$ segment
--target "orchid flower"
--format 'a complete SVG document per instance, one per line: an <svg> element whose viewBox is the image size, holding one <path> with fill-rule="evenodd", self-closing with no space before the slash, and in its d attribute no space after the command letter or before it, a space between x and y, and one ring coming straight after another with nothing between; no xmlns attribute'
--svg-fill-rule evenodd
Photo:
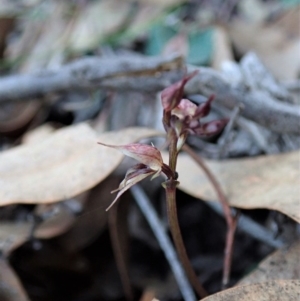
<svg viewBox="0 0 300 301"><path fill-rule="evenodd" d="M179 151L185 142L188 134L191 134L199 136L211 136L220 132L228 122L228 119L216 120L205 123L201 123L200 119L208 115L210 111L211 103L214 99L214 95L210 96L206 102L199 105L198 106L189 100L182 98L185 84L198 73L194 72L189 75L185 76L182 80L165 89L161 94L161 100L164 111L164 117L163 121L167 132L169 127L174 129L178 140L177 145L177 150Z"/></svg>
<svg viewBox="0 0 300 301"><path fill-rule="evenodd" d="M135 165L127 171L124 180L120 184L118 189L111 192L113 193L119 191L116 197L110 206L106 210L106 211L110 209L120 197L124 192L134 185L147 177L152 175L151 180L159 176L163 172L169 178L172 174L170 168L164 163L160 152L156 147L148 145L136 143L124 145L110 145L98 142L98 144L116 149L120 151L124 154L140 162L140 163Z"/></svg>
<svg viewBox="0 0 300 301"><path fill-rule="evenodd" d="M187 75L181 80L164 89L161 94L161 98L162 104L164 111L168 112L175 108L179 103L181 100L183 96L184 88L185 84L198 73L198 71L194 71L194 72L188 75Z"/></svg>

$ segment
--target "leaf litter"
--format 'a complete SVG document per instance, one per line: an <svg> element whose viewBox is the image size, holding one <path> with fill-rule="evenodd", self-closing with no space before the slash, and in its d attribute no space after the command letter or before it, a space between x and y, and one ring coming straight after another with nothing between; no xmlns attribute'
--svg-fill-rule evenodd
<svg viewBox="0 0 300 301"><path fill-rule="evenodd" d="M105 141L111 144L125 144L139 139L157 135L159 131L143 128L128 128L122 131L114 132L109 132L99 135L87 124L83 124L78 125L65 128L57 131L47 139L43 140L41 143L19 146L1 153L0 158L0 205L6 205L16 203L48 203L63 200L74 196L94 186L108 176L121 162L123 155L115 151L97 146L97 141Z"/></svg>
<svg viewBox="0 0 300 301"><path fill-rule="evenodd" d="M49 210L48 206L57 206L62 205L73 197L77 198L78 193L93 188L83 209L83 216L78 216L66 210L41 224L35 231L35 238L45 238L43 243L48 244L46 239L59 235L59 246L72 253L91 245L104 230L107 222L107 214L99 209L98 204L104 209L110 203L113 196L109 193L116 177L107 178L120 163L124 156L112 150L106 151L95 145L96 141L118 145L130 143L150 135L151 130L136 128L98 135L87 123L55 131L47 128L43 129L35 136L24 137L24 142L29 144L13 148L0 154L0 206L18 203L37 204L34 211ZM175 0L166 1L150 0L136 1L134 18L128 19L132 5L132 1L113 1L81 1L72 14L67 3L48 4L53 13L41 19L29 18L22 23L25 29L17 39L20 43L6 49L7 58L21 60L20 71L36 69L42 67L57 68L68 59L68 51L79 53L87 50L106 55L107 45L102 48L102 42L117 37L121 32L120 41L128 46L136 36L143 41L145 33L159 20L168 14L163 8L169 8L184 2ZM299 151L275 155L218 161L206 160L225 192L232 206L245 209L266 208L279 211L299 222ZM252 7L246 16L255 21L245 25L243 20L231 20L223 37L215 37L221 45L213 48L222 52L215 55L213 64L220 66L224 60L231 59L232 41L239 56L251 49L255 50L270 70L280 79L296 79L299 69L299 62L294 59L299 50L299 7L284 14L274 24L264 1L241 1ZM299 281L289 280L299 278L299 242L293 246L277 251L264 260L254 272L242 280L239 284L260 280L260 284L239 286L207 298L206 300L274 300L299 300ZM180 189L198 198L210 201L217 200L216 194L198 166L193 162L180 154L178 166ZM26 222L11 222L2 221L0 227L2 250L5 255L10 253L29 239L32 223ZM196 36L189 46L195 45L193 54L199 61L199 40ZM166 24L174 23L174 14L170 13ZM28 6L41 1L22 1L22 5ZM7 300L12 300L10 292L1 290ZM22 128L27 122L17 122L16 128ZM6 267L0 262L1 270L11 269L6 262ZM176 286L167 289L176 296ZM102 26L99 22L101 13L105 17ZM213 32L217 35L218 25L214 23ZM297 138L285 135L286 142ZM168 51L172 51L181 45L174 44ZM123 8L116 11L110 8L115 5ZM221 11L226 7L211 4ZM175 32L180 32L181 26L177 23ZM89 210L98 212L92 215L86 214ZM114 282L107 280L112 287L117 288ZM259 10L251 9L258 5L262 5ZM27 102L17 105L23 107L28 106ZM30 271L35 263L34 259L30 264ZM195 8L196 15L190 15L197 20L198 16ZM18 289L18 282L11 286ZM129 26L122 33L123 26ZM104 254L97 253L98 259ZM100 252L105 247L101 243ZM140 264L138 272L143 272ZM10 273L0 273L4 277ZM51 279L46 283L51 287ZM279 1L284 7L285 1ZM61 202L48 205L49 202ZM23 300L20 294L17 300ZM237 10L242 9L239 3ZM207 13L205 7L202 12ZM9 206L0 208L5 210ZM4 127L10 124L5 122ZM261 35L257 35L258 29Z"/></svg>
<svg viewBox="0 0 300 301"><path fill-rule="evenodd" d="M265 208L272 210L277 210L289 216L296 221L300 223L300 188L299 184L300 174L300 155L299 151L287 153L239 159L232 159L220 161L207 160L205 161L220 183L228 199L231 206L244 209ZM217 196L206 176L197 164L188 156L184 154L179 155L177 170L179 177L180 184L178 188L195 197L209 201L213 201L217 200Z"/></svg>

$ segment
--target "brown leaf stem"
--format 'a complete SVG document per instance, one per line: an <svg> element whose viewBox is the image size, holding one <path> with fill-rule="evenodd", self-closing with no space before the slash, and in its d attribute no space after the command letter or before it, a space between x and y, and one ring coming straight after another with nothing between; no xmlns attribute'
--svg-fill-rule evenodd
<svg viewBox="0 0 300 301"><path fill-rule="evenodd" d="M226 288L229 282L230 276L232 257L234 241L234 237L236 229L237 221L237 216L233 217L227 198L224 193L219 183L216 178L204 162L201 157L197 154L188 146L184 145L182 149L190 155L197 163L201 167L212 184L217 194L223 209L227 225L226 242L224 258L222 285L223 288Z"/></svg>

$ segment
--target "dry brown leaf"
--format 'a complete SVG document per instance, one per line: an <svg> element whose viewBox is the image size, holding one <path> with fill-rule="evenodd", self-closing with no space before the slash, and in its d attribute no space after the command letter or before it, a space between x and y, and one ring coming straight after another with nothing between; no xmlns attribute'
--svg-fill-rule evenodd
<svg viewBox="0 0 300 301"><path fill-rule="evenodd" d="M256 284L242 286L238 286L210 296L201 301L299 301L300 295L300 280L274 280L272 281L264 282Z"/></svg>
<svg viewBox="0 0 300 301"><path fill-rule="evenodd" d="M22 58L22 63L20 69L28 71L35 71L45 67L57 68L64 61L66 44L68 40L70 24L72 21L70 13L69 15L70 7L66 1L50 1L47 7L39 6L39 13L44 14L44 18L30 18L22 23L23 29L21 37L9 45L8 48L7 54L10 59L18 59Z"/></svg>
<svg viewBox="0 0 300 301"><path fill-rule="evenodd" d="M9 255L12 251L20 246L27 241L30 235L32 228L33 224L29 222L24 222L20 223L14 222L1 222L0 225L0 249L4 254ZM1 297L0 300L2 300Z"/></svg>
<svg viewBox="0 0 300 301"><path fill-rule="evenodd" d="M9 265L4 259L0 258L0 300L3 301L29 301L27 294L17 276L10 266Z"/></svg>
<svg viewBox="0 0 300 301"><path fill-rule="evenodd" d="M115 33L124 25L130 12L132 3L121 0L104 0L89 3L85 8L81 10L79 17L74 26L73 32L70 41L70 48L74 51L82 51L96 47L106 38Z"/></svg>
<svg viewBox="0 0 300 301"><path fill-rule="evenodd" d="M21 130L27 126L32 120L40 108L42 103L35 101L27 101L29 102L12 103L8 103L0 105L0 133L8 134L16 131Z"/></svg>
<svg viewBox="0 0 300 301"><path fill-rule="evenodd" d="M133 142L145 137L153 136L159 134L155 130L144 128L130 128L116 132L108 132L97 136L96 132L90 127L84 123L79 125L67 127L57 131L52 135L38 144L23 145L7 151L0 153L0 205L5 205L15 203L48 203L63 200L74 196L94 186L105 178L118 166L124 156L117 151L104 147L99 146L96 141L100 141L109 144L125 144Z"/></svg>
<svg viewBox="0 0 300 301"><path fill-rule="evenodd" d="M25 133L22 137L22 143L26 144L37 143L41 142L43 140L51 135L55 130L55 128L53 124L49 123L46 123L36 128Z"/></svg>
<svg viewBox="0 0 300 301"><path fill-rule="evenodd" d="M112 202L115 197L111 192L113 190L119 185L119 181L117 177L109 177L91 190L86 205L85 203L84 211L77 217L75 222L71 229L62 235L56 240L60 246L69 252L75 252L86 247L90 244L101 234L107 223L108 214L105 210Z"/></svg>
<svg viewBox="0 0 300 301"><path fill-rule="evenodd" d="M227 30L223 27L219 26L215 26L213 36L213 41L214 45L213 49L212 68L220 70L224 61L233 61L233 53L228 36L228 34Z"/></svg>
<svg viewBox="0 0 300 301"><path fill-rule="evenodd" d="M76 206L75 209L82 209L86 202L88 197L88 192L84 192L70 200L66 200L60 203L46 204L40 204L35 207L34 213L38 216L40 216L43 220L36 228L34 232L34 237L41 239L48 239L62 234L69 230L73 226L77 219L76 210L72 210L72 206Z"/></svg>
<svg viewBox="0 0 300 301"><path fill-rule="evenodd" d="M299 169L300 160L299 151L289 153L285 153L277 155L261 156L251 158L235 159L220 161L205 160L207 164L220 183L229 200L231 206L247 209L260 208L265 208L282 212L300 223L300 167ZM205 200L209 200L213 201L218 199L215 191L199 166L190 157L185 154L179 155L177 171L179 175L180 184L178 188L194 196Z"/></svg>
<svg viewBox="0 0 300 301"><path fill-rule="evenodd" d="M293 10L289 11L276 22L271 24L257 23L250 23L243 20L237 20L231 23L229 30L231 38L237 50L240 54L244 54L249 51L255 51L269 70L279 79L296 79L300 70L300 59L299 55L300 51L300 36L299 32L300 10L300 6L299 6Z"/></svg>
<svg viewBox="0 0 300 301"><path fill-rule="evenodd" d="M272 280L273 279L300 279L300 240L287 249L283 249L275 251L275 252L262 261L256 269L238 283L242 285L255 283Z"/></svg>

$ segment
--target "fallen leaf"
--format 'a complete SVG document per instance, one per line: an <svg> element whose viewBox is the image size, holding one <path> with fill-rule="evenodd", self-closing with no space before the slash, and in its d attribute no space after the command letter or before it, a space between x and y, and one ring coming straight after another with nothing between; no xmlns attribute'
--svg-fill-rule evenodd
<svg viewBox="0 0 300 301"><path fill-rule="evenodd" d="M114 0L104 0L102 1L90 2L80 13L73 30L70 40L70 49L76 52L94 48L100 45L105 39L119 31L128 19L132 4L126 1Z"/></svg>
<svg viewBox="0 0 300 301"><path fill-rule="evenodd" d="M76 219L71 229L56 239L56 241L61 247L69 252L75 252L86 247L95 241L97 237L101 234L107 224L108 214L105 210L111 203L116 196L110 193L119 185L119 179L116 177L109 177L91 190L83 211Z"/></svg>
<svg viewBox="0 0 300 301"><path fill-rule="evenodd" d="M300 280L274 280L272 281L264 282L256 284L238 286L210 296L201 301L298 301L300 297Z"/></svg>
<svg viewBox="0 0 300 301"><path fill-rule="evenodd" d="M229 61L232 62L233 60L233 51L229 41L228 34L227 30L223 27L219 26L215 26L213 34L213 48L212 67L215 69L221 70L222 64Z"/></svg>
<svg viewBox="0 0 300 301"><path fill-rule="evenodd" d="M288 248L281 249L276 251L260 263L258 267L252 272L240 281L238 284L241 285L256 283L276 279L300 279L300 241L298 241Z"/></svg>
<svg viewBox="0 0 300 301"><path fill-rule="evenodd" d="M55 126L50 123L46 123L36 128L25 133L22 137L22 143L26 144L37 143L41 142L43 140L51 135L55 130Z"/></svg>
<svg viewBox="0 0 300 301"><path fill-rule="evenodd" d="M136 141L142 138L158 135L158 132L152 129L142 128L130 128L115 132L108 132L97 136L96 132L89 126L84 123L79 125L67 127L56 132L48 138L37 144L22 145L9 150L5 151L0 154L0 205L5 205L15 203L48 203L68 199L94 186L105 178L118 166L124 156L117 151L98 145L97 141L104 142L110 144L125 144Z"/></svg>
<svg viewBox="0 0 300 301"><path fill-rule="evenodd" d="M300 16L300 5L297 8L287 11L279 20L272 23L262 22L256 23L247 22L244 20L236 20L230 24L229 29L230 36L239 55L242 55L249 51L253 51L256 52L266 66L277 79L285 80L297 78L300 70L300 58L299 60L300 44L299 26Z"/></svg>
<svg viewBox="0 0 300 301"><path fill-rule="evenodd" d="M70 14L70 7L67 2L63 1L54 2L52 1L46 6L38 5L32 10L32 14L43 15L43 18L27 18L22 25L22 29L21 36L7 47L7 55L10 60L20 60L21 64L20 69L23 71L35 71L46 67L55 69L59 67L64 61L66 54L65 49L67 44L72 23L72 14Z"/></svg>
<svg viewBox="0 0 300 301"><path fill-rule="evenodd" d="M27 241L30 235L33 224L29 222L16 223L18 222L1 222L0 225L0 249L3 254L9 255L12 251L20 246Z"/></svg>
<svg viewBox="0 0 300 301"><path fill-rule="evenodd" d="M34 211L36 215L40 216L43 220L36 228L34 234L35 237L41 239L48 239L62 234L69 230L73 226L77 219L77 213L81 212L82 208L86 202L88 196L88 192L85 192L69 200L66 200L60 203L48 204L40 204L36 207Z"/></svg>
<svg viewBox="0 0 300 301"><path fill-rule="evenodd" d="M266 208L272 210L277 210L289 216L300 223L300 187L299 183L300 177L300 160L299 151L294 152L272 155L238 159L233 159L221 161L205 160L205 161L219 182L228 199L231 206L247 209L260 208ZM180 184L178 188L195 197L207 200L214 201L218 199L216 193L201 168L186 154L180 154L178 160L177 172L179 173L179 178ZM167 158L165 153L164 158Z"/></svg>
<svg viewBox="0 0 300 301"><path fill-rule="evenodd" d="M29 124L37 113L41 106L41 103L36 101L30 101L26 102L19 102L11 103L13 102L1 104L0 109L0 133L7 134L22 130Z"/></svg>
<svg viewBox="0 0 300 301"><path fill-rule="evenodd" d="M0 258L0 300L5 301L29 301L29 299L26 292L22 286L22 285L16 274L6 261L2 258Z"/></svg>

